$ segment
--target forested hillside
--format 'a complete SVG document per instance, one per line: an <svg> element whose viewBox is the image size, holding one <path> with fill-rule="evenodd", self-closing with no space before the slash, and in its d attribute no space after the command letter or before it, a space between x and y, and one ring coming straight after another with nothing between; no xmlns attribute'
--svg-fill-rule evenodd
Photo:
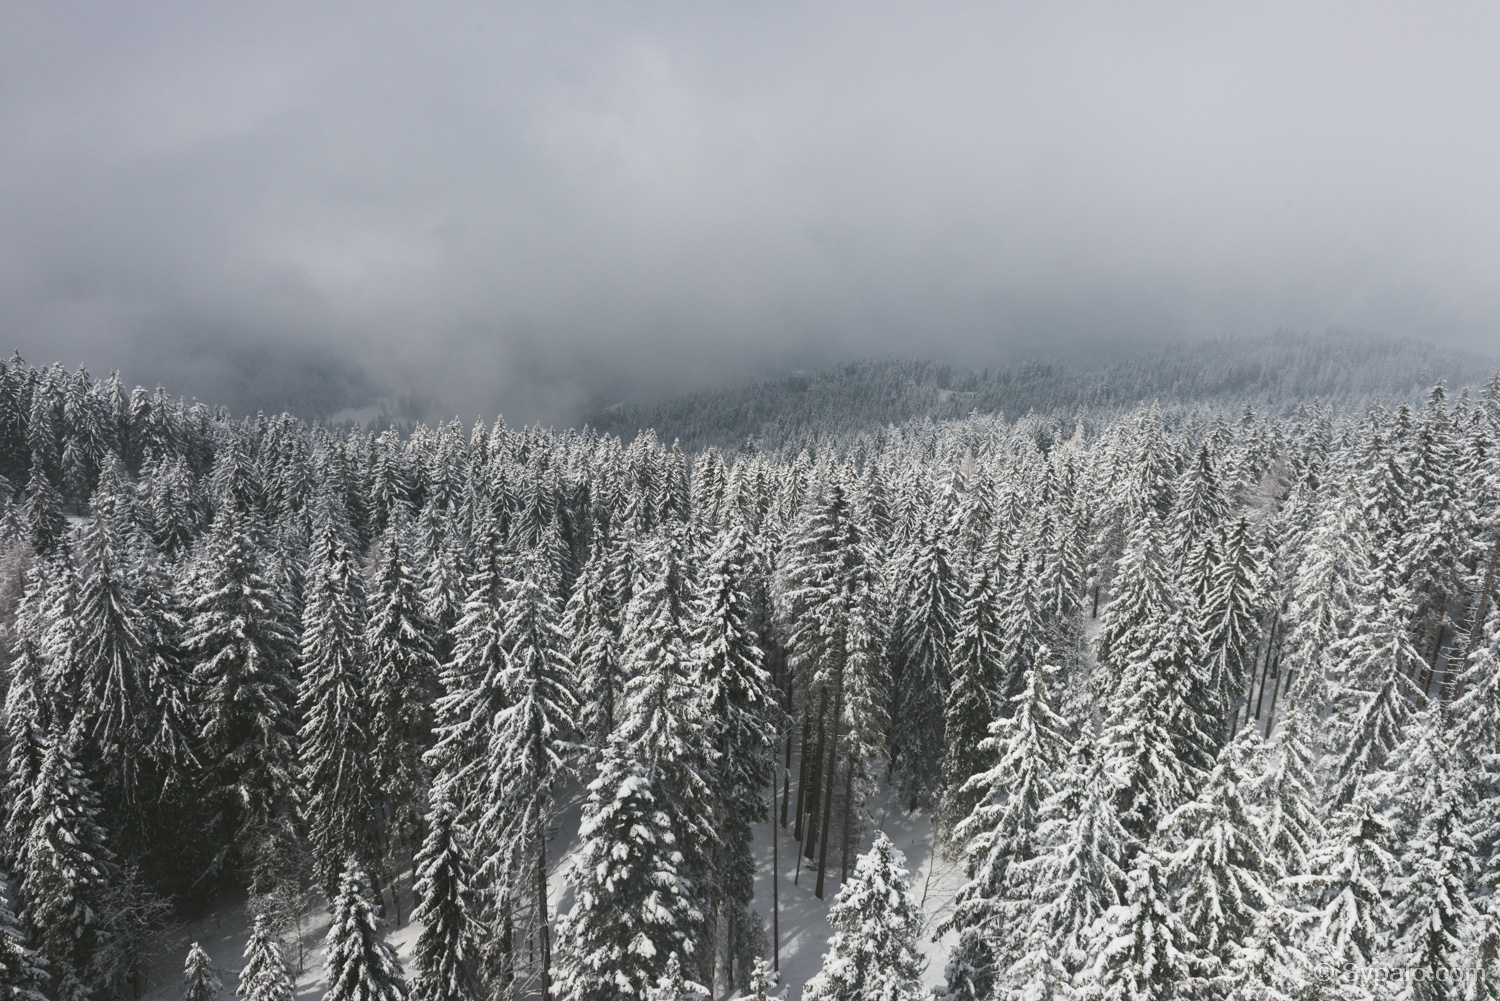
<svg viewBox="0 0 1500 1001"><path fill-rule="evenodd" d="M1227 339L1121 352L1101 345L1099 364L1034 360L987 369L963 370L930 361L891 360L863 361L820 372L795 373L739 389L692 394L649 406L620 404L589 416L589 426L626 438L651 428L663 441L680 440L685 448L737 449L748 440L771 448L841 446L857 433L926 417L941 421L979 414L1006 414L1013 419L1031 412L1066 420L1084 410L1110 415L1158 400L1236 408L1247 400L1269 415L1281 416L1310 401L1363 406L1378 398L1390 404L1418 400L1437 382L1482 384L1500 359L1476 357L1415 342L1333 333L1318 336L1283 333L1260 339Z"/></svg>
<svg viewBox="0 0 1500 1001"><path fill-rule="evenodd" d="M904 363L862 365L802 390L777 382L662 415L662 426L707 440L757 434L761 447L727 453L600 431L458 424L337 434L281 414L246 418L14 358L0 370L0 615L5 684L0 978L11 998L75 1001L139 996L161 927L242 898L253 930L238 988L245 1001L291 1001L289 950L310 910L329 909L323 988L329 1001L484 1001L514 998L675 1001L730 994L849 1001L916 999L932 942L900 854L863 807L886 789L936 814L943 845L967 879L945 919L944 998L1495 998L1500 978L1500 606L1492 592L1500 540L1500 374L1471 390L1430 385L1414 403L1358 401L1431 373L1386 346L1294 344L1301 366L1132 363L1092 377L1028 371L940 387L955 409L931 414L919 402L940 371ZM770 863L752 833L769 820L805 862L798 879L832 904L827 929L790 928L756 882ZM771 986L779 940L797 932L829 941L823 970L807 982ZM217 990L209 958L195 947L185 959L189 1001L211 1001ZM419 930L404 970L385 933L408 922ZM560 819L564 793L583 799L576 833Z"/></svg>

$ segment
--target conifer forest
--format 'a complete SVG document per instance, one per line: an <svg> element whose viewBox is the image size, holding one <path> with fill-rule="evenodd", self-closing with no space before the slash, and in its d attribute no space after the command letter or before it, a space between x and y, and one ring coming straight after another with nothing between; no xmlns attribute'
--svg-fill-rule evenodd
<svg viewBox="0 0 1500 1001"><path fill-rule="evenodd" d="M0 610L4 671L0 982L14 1001L85 1001L180 996L189 1001L679 1001L737 996L811 1001L1400 998L1476 1001L1500 996L1500 375L1403 393L1349 341L1264 342L1330 375L1322 397L1264 385L1089 402L1071 396L1006 414L1007 384L1033 392L1045 373L961 373L941 394L975 393L961 412L920 413L926 367L873 362L816 377L863 408L862 422L778 419L774 435L743 414L809 386L769 383L660 412L663 427L708 408L718 423L673 435L485 423L312 425L285 413L247 416L16 357L0 368ZM941 900L907 865L913 826L956 881ZM180 930L240 920L243 955L212 954Z"/></svg>

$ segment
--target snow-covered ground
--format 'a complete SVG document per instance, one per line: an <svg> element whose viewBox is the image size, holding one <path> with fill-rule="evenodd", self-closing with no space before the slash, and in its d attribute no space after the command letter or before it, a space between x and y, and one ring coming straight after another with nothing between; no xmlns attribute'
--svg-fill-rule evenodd
<svg viewBox="0 0 1500 1001"><path fill-rule="evenodd" d="M919 810L908 813L899 793L887 787L867 805L868 829L858 852L867 851L877 831L883 831L904 854L911 874L913 896L924 908L926 919L921 945L928 959L926 982L930 987L941 983L953 936L933 941L933 930L943 921L964 878L961 863L933 850L934 826L930 812ZM781 875L780 892L781 931L780 964L783 985L791 988L786 997L799 999L803 984L818 972L830 932L826 916L839 888L836 868L825 882L825 899L819 901L813 892L817 875L804 869L797 878L798 856L790 828L783 830L778 826ZM762 862L757 878L754 909L760 912L770 932L772 891L770 861L772 824L757 825L755 842L758 859Z"/></svg>
<svg viewBox="0 0 1500 1001"><path fill-rule="evenodd" d="M800 998L803 984L818 972L829 934L827 914L839 888L836 868L825 882L825 900L814 896L815 874L803 867L799 876L796 846L790 831L762 823L755 828L755 848L759 865L753 909L760 913L769 936L772 921L771 840L773 828L780 834L780 979L790 1000ZM929 811L908 811L896 790L883 787L867 806L867 832L859 851L867 851L877 830L884 831L905 855L912 877L912 895L923 905L927 920L921 945L928 958L926 983L941 984L952 936L934 942L933 929L942 922L963 879L961 863L933 851L934 827ZM235 992L250 925L243 898L225 900L207 916L178 925L162 935L158 956L152 966L144 1001L176 1001L182 994L182 967L191 943L198 942L210 956L228 998ZM575 788L564 797L557 817L551 899L553 916L572 905L566 878L570 857L576 845L583 793ZM328 922L327 910L316 909L304 923L302 931L302 972L297 981L297 1001L319 1001L324 991L322 945ZM389 929L388 938L408 971L420 926L411 922ZM403 878L402 914L410 917L410 873ZM298 960L297 946L289 941L292 963Z"/></svg>

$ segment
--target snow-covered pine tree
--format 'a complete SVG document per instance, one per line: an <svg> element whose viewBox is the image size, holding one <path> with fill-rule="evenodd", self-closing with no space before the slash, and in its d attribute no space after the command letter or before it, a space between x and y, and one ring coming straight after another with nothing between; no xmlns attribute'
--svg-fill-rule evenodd
<svg viewBox="0 0 1500 1001"><path fill-rule="evenodd" d="M631 757L632 743L616 737L605 749L597 776L590 784L579 835L581 844L573 862L569 879L576 903L560 922L557 948L560 989L572 1001L616 1001L623 997L643 997L656 980L666 955L692 956L703 915L694 902L697 892L681 871L683 860L667 813L668 803L658 799L646 767Z"/></svg>
<svg viewBox="0 0 1500 1001"><path fill-rule="evenodd" d="M1343 737L1333 793L1336 803L1350 803L1361 781L1383 765L1401 741L1414 701L1420 698L1414 680L1420 657L1410 638L1410 603L1403 586L1382 587L1378 570L1371 575L1359 606L1358 627L1335 647L1345 686L1335 704L1338 714L1335 724Z"/></svg>
<svg viewBox="0 0 1500 1001"><path fill-rule="evenodd" d="M726 946L736 941L737 925L749 919L745 912L754 894L755 863L751 853L751 824L766 820L766 789L772 775L772 752L781 712L768 672L757 626L764 620L764 609L757 607L756 595L763 592L764 561L743 521L736 516L718 537L702 568L700 590L692 606L690 630L695 671L706 724L704 739L718 750L710 783L715 794L713 814L720 841L714 857L714 876L727 919ZM733 984L733 948L726 948L726 982ZM718 908L711 905L711 938L718 940ZM709 985L714 987L715 971L710 970Z"/></svg>
<svg viewBox="0 0 1500 1001"><path fill-rule="evenodd" d="M1213 568L1208 593L1199 613L1209 666L1210 688L1225 710L1214 733L1220 743L1227 739L1250 686L1260 634L1265 570L1262 553L1251 531L1248 519L1241 516L1227 533L1222 556Z"/></svg>
<svg viewBox="0 0 1500 1001"><path fill-rule="evenodd" d="M1054 793L1053 776L1062 769L1067 750L1067 723L1053 710L1049 682L1056 671L1038 662L1032 666L1022 691L1011 699L1011 712L995 720L985 741L999 759L992 769L972 776L967 784L979 800L971 813L955 828L955 841L963 845L968 881L956 895L953 915L942 927L977 933L960 937L964 958L954 957L961 977L975 986L969 989L949 980L949 997L982 1000L995 976L994 963L1000 963L1002 969L1015 960L1025 932L1013 926L1025 910L1014 906L1015 898L1027 892L1024 883L1018 888L1010 877L1010 866L1031 860L1038 853L1037 829L1045 802Z"/></svg>
<svg viewBox="0 0 1500 1001"><path fill-rule="evenodd" d="M1286 661L1299 667L1290 695L1316 712L1322 712L1329 697L1328 683L1343 674L1338 652L1339 641L1350 633L1360 598L1359 587L1369 574L1368 528L1359 509L1357 488L1353 479L1329 481L1292 579L1286 617Z"/></svg>
<svg viewBox="0 0 1500 1001"><path fill-rule="evenodd" d="M339 878L339 890L333 898L332 913L325 946L325 976L328 986L324 996L325 1001L406 1001L407 988L395 950L385 941L383 925L373 906L368 878L357 860L349 857Z"/></svg>
<svg viewBox="0 0 1500 1001"><path fill-rule="evenodd" d="M1166 871L1168 863L1153 846L1140 852L1127 876L1124 902L1111 908L1098 928L1096 962L1081 978L1088 994L1112 1001L1159 1001L1194 996L1203 989L1205 976L1214 973L1214 967L1197 960L1195 937L1173 905Z"/></svg>
<svg viewBox="0 0 1500 1001"><path fill-rule="evenodd" d="M1002 671L1002 629L996 569L988 560L980 559L972 571L959 616L953 665L953 683L945 712L945 735L948 741L943 766L944 799L940 814L944 831L949 834L969 815L981 798L982 788L967 785L970 778L990 770L998 759L996 745L988 740L991 725L1010 707L1004 705L1005 680Z"/></svg>
<svg viewBox="0 0 1500 1001"><path fill-rule="evenodd" d="M1103 733L1104 750L1116 783L1116 796L1120 819L1133 836L1143 842L1154 836L1158 823L1195 792L1205 773L1212 739L1204 730L1204 714L1191 704L1196 681L1201 681L1201 647L1193 643L1196 633L1183 608L1178 607L1165 614L1154 614L1144 627L1129 634L1133 642L1112 647L1112 656L1121 658L1120 687L1113 700Z"/></svg>
<svg viewBox="0 0 1500 1001"><path fill-rule="evenodd" d="M912 803L935 799L940 790L944 738L944 712L950 686L958 615L962 596L943 526L926 524L904 561L903 579L895 609L896 667L893 674L892 746Z"/></svg>
<svg viewBox="0 0 1500 1001"><path fill-rule="evenodd" d="M467 596L468 562L458 531L446 516L436 515L437 526L430 526L435 538L421 542L421 557L424 562L422 600L424 609L434 628L434 654L441 669L452 660L455 627L462 617L464 602ZM429 527L425 522L422 529L425 533Z"/></svg>
<svg viewBox="0 0 1500 1001"><path fill-rule="evenodd" d="M1315 771L1315 754L1309 745L1308 736L1317 725L1305 701L1292 706L1269 744L1257 743L1253 762L1259 767L1246 781L1253 800L1259 807L1266 851L1283 874L1307 873L1308 857L1327 834L1318 809L1321 803Z"/></svg>
<svg viewBox="0 0 1500 1001"><path fill-rule="evenodd" d="M423 927L413 950L415 973L411 991L418 1001L477 1001L484 996L475 970L479 955L477 911L479 907L473 862L470 856L466 834L457 815L457 811L442 789L435 790L424 842L415 862L417 907L412 919Z"/></svg>
<svg viewBox="0 0 1500 1001"><path fill-rule="evenodd" d="M46 963L35 950L29 946L11 902L14 891L10 878L0 871L0 995L8 1001L45 1001L44 989L48 980Z"/></svg>
<svg viewBox="0 0 1500 1001"><path fill-rule="evenodd" d="M25 571L24 586L11 629L14 640L4 707L4 742L7 752L4 797L3 833L0 837L0 858L17 859L32 824L32 790L46 752L46 740L54 715L46 684L45 636L47 621L45 606L48 583L43 562L35 562Z"/></svg>
<svg viewBox="0 0 1500 1001"><path fill-rule="evenodd" d="M752 966L749 987L750 992L749 996L752 1001L770 1001L770 992L776 985L778 976L768 965L763 957L758 957Z"/></svg>
<svg viewBox="0 0 1500 1001"><path fill-rule="evenodd" d="M31 791L31 827L19 848L16 865L24 907L20 917L36 936L37 947L49 967L60 1001L71 1001L74 992L92 981L90 967L98 950L108 941L112 931L106 924L111 895L119 881L118 866L101 823L98 797L76 759L70 739L55 729L47 736L43 760Z"/></svg>
<svg viewBox="0 0 1500 1001"><path fill-rule="evenodd" d="M883 832L879 832L870 851L860 856L850 879L841 887L828 919L834 931L824 955L822 970L804 987L803 1001L914 1001L921 996L922 957L916 942L922 926L922 910L912 898L904 856Z"/></svg>
<svg viewBox="0 0 1500 1001"><path fill-rule="evenodd" d="M1231 957L1212 981L1211 990L1229 1001L1318 1001L1331 995L1317 993L1321 990L1337 991L1326 969L1313 969L1306 956L1294 946L1293 913L1279 904L1260 913L1251 932L1242 940L1231 945Z"/></svg>
<svg viewBox="0 0 1500 1001"><path fill-rule="evenodd" d="M565 652L567 641L559 625L556 604L546 584L546 572L534 556L507 606L503 645L507 665L508 703L494 721L485 769L484 809L479 822L478 840L485 853L482 869L506 900L532 896L540 943L540 972L543 1001L550 998L550 927L548 913L546 846L556 785L568 771L568 759L575 746L573 728L578 706L576 678Z"/></svg>
<svg viewBox="0 0 1500 1001"><path fill-rule="evenodd" d="M678 955L674 953L668 957L665 972L647 993L645 1001L711 1001L711 992L700 985L684 977Z"/></svg>
<svg viewBox="0 0 1500 1001"><path fill-rule="evenodd" d="M1336 965L1351 963L1362 967L1384 954L1395 919L1381 890L1399 868L1388 846L1389 827L1379 814L1374 795L1365 789L1333 819L1331 834L1310 857L1308 874L1288 877L1288 885L1304 894L1312 916L1305 947L1309 954Z"/></svg>
<svg viewBox="0 0 1500 1001"><path fill-rule="evenodd" d="M337 895L342 873L351 857L359 859L362 868L376 862L376 833L372 822L376 792L371 758L369 684L365 644L365 594L360 565L348 542L348 529L335 498L325 496L309 569L308 592L303 618L301 665L303 681L299 706L302 718L299 752L311 846L318 877L327 900Z"/></svg>
<svg viewBox="0 0 1500 1001"><path fill-rule="evenodd" d="M152 709L147 717L153 729L148 736L148 754L154 767L155 819L158 825L176 829L181 817L163 817L162 813L177 813L185 802L199 796L204 766L200 748L201 723L192 680L192 669L183 647L188 616L188 605L173 576L177 567L165 560L147 531L138 528L133 541L135 588L141 613L141 636L145 689ZM184 839L177 837L174 843L180 847Z"/></svg>
<svg viewBox="0 0 1500 1001"><path fill-rule="evenodd" d="M1085 727L1070 755L1066 769L1053 780L1058 789L1043 806L1037 839L1046 849L1030 859L1016 862L1011 872L1032 909L1024 932L1027 951L1052 950L1070 973L1078 975L1094 960L1092 930L1111 908L1123 902L1130 838L1115 812L1113 784L1090 728Z"/></svg>
<svg viewBox="0 0 1500 1001"><path fill-rule="evenodd" d="M1223 530L1229 507L1209 445L1205 440L1178 480L1169 526L1168 563L1176 572L1181 573L1193 563L1193 553L1207 542L1216 543Z"/></svg>
<svg viewBox="0 0 1500 1001"><path fill-rule="evenodd" d="M824 485L822 492L801 515L779 561L776 585L777 615L784 628L789 671L802 695L803 730L815 729L812 692L830 685L841 637L846 637L847 588L854 571L865 562L861 536L843 483L837 477Z"/></svg>
<svg viewBox="0 0 1500 1001"><path fill-rule="evenodd" d="M293 672L296 645L282 601L263 576L261 548L251 515L222 507L197 562L185 651L194 663L192 679L199 705L203 759L212 771L207 780L225 833L247 844L262 825L290 813L296 800L296 691Z"/></svg>
<svg viewBox="0 0 1500 1001"><path fill-rule="evenodd" d="M1263 835L1242 796L1238 745L1227 746L1196 798L1181 806L1162 824L1168 853L1165 862L1168 881L1176 887L1172 908L1194 932L1199 956L1208 967L1217 967L1232 958L1234 949L1252 932L1260 915L1278 906L1274 886L1281 873L1262 848Z"/></svg>
<svg viewBox="0 0 1500 1001"><path fill-rule="evenodd" d="M34 468L31 478L25 489L22 502L27 541L34 551L44 557L51 556L59 545L65 541L67 533L67 521L61 495L45 475Z"/></svg>
<svg viewBox="0 0 1500 1001"><path fill-rule="evenodd" d="M686 583L679 539L665 533L649 539L626 613L622 638L628 679L623 715L615 737L631 748L631 756L645 767L656 802L671 805L669 814L687 892L695 894L693 912L704 920L718 891L712 868L712 853L719 840L713 824L713 792L709 782L717 763L717 748L705 745L700 736L705 730L704 704L696 685L699 669L690 643ZM710 948L690 955L682 951L683 968L693 975L709 980L704 969L713 962ZM687 930L695 938L701 938L702 927Z"/></svg>
<svg viewBox="0 0 1500 1001"><path fill-rule="evenodd" d="M241 970L236 995L244 1001L291 1001L294 997L294 985L286 963L283 942L273 929L269 917L264 914L256 914L244 952L245 963Z"/></svg>
<svg viewBox="0 0 1500 1001"><path fill-rule="evenodd" d="M1404 841L1399 870L1383 887L1393 904L1397 947L1413 975L1413 997L1419 1001L1435 1001L1453 996L1451 986L1461 978L1467 935L1476 916L1470 894L1479 868L1470 828L1469 805L1472 799L1465 774L1442 728L1440 706L1433 701L1414 723L1397 776L1387 796L1395 814L1393 829Z"/></svg>
<svg viewBox="0 0 1500 1001"><path fill-rule="evenodd" d="M607 741L616 724L617 706L624 684L620 663L619 635L622 611L616 604L613 561L616 550L601 539L596 540L590 557L583 567L564 608L563 632L570 640L569 655L577 674L581 699L579 727L581 737L598 753Z"/></svg>
<svg viewBox="0 0 1500 1001"><path fill-rule="evenodd" d="M222 984L213 969L211 959L197 942L193 942L184 964L184 984L183 1001L216 1001L222 991Z"/></svg>
<svg viewBox="0 0 1500 1001"><path fill-rule="evenodd" d="M441 676L444 692L436 704L436 744L423 759L434 774L434 783L447 787L466 824L477 820L483 808L484 769L495 720L509 702L503 639L506 606L510 595L510 572L494 518L484 517L480 523L462 616L453 629L453 659L443 666Z"/></svg>
<svg viewBox="0 0 1500 1001"><path fill-rule="evenodd" d="M79 663L83 666L73 724L80 737L78 751L102 784L99 793L124 808L138 809L149 767L145 757L154 728L149 717L156 711L145 685L141 613L129 582L131 570L122 540L113 524L96 514L84 536L79 598L76 613Z"/></svg>
<svg viewBox="0 0 1500 1001"><path fill-rule="evenodd" d="M438 664L434 651L436 628L421 600L419 581L410 564L404 523L397 507L382 536L364 641L369 660L367 668L371 750L370 773L387 810L389 841L410 840L420 831L423 792L427 782L422 756L431 743L431 706L438 690Z"/></svg>
<svg viewBox="0 0 1500 1001"><path fill-rule="evenodd" d="M1159 522L1147 517L1133 527L1113 575L1114 593L1103 614L1097 644L1098 665L1094 673L1094 688L1099 705L1107 712L1116 700L1129 694L1122 684L1127 662L1138 651L1148 648L1156 639L1155 628L1164 612L1176 604L1161 548L1161 531Z"/></svg>

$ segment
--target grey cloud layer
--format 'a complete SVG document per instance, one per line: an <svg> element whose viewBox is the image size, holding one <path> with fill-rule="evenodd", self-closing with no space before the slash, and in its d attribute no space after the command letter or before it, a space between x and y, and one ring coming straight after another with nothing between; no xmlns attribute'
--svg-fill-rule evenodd
<svg viewBox="0 0 1500 1001"><path fill-rule="evenodd" d="M1490 348L1500 343L1500 199L1494 179L1500 146L1500 13L1482 6L1250 4L1237 12L1192 5L924 5L838 2L815 4L210 4L12 5L0 49L0 326L33 361L82 362L190 391L274 402L281 387L245 377L268 352L298 371L357 360L372 380L458 408L553 420L568 419L590 398L657 393L738 378L748 368L893 352L992 361L1012 347L1081 338L1244 333L1339 324Z"/></svg>

